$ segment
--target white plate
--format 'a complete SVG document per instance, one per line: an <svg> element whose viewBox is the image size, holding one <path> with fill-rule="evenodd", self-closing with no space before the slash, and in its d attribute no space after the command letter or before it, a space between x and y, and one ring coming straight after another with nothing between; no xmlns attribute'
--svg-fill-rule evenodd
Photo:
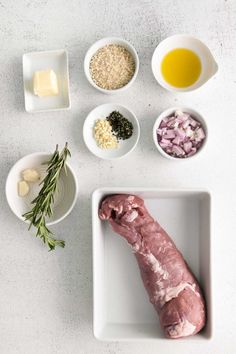
<svg viewBox="0 0 236 354"><path fill-rule="evenodd" d="M95 155L100 158L110 160L120 158L126 155L132 151L136 146L138 142L140 134L140 129L138 120L134 114L130 110L123 106L118 104L108 103L110 104L104 104L97 107L90 112L85 120L83 128L83 135L84 141L88 149ZM124 140L120 140L118 148L114 149L103 149L98 146L94 138L93 134L93 130L95 123L97 119L105 119L112 111L118 111L133 124L133 132L132 136L128 139Z"/></svg>
<svg viewBox="0 0 236 354"><path fill-rule="evenodd" d="M23 55L23 76L24 84L25 106L26 111L31 113L36 112L49 111L53 111L65 109L70 109L69 79L68 66L68 56L66 50L56 50L52 51L48 51L36 52L28 53ZM42 70L46 70L51 69L56 73L58 81L59 90L59 94L55 96L45 97L39 97L33 94L33 76L35 71Z"/></svg>
<svg viewBox="0 0 236 354"><path fill-rule="evenodd" d="M182 341L206 340L212 336L212 319L211 276L210 217L210 195L207 191L191 190L174 190L176 191L142 188L105 188L96 190L93 194L92 203L93 239L93 274L94 308L94 336L101 340L159 340L163 343L171 341L164 338L159 325L159 320L154 308L150 303L142 282L135 258L125 240L113 232L108 222L101 222L98 217L98 208L105 195L126 193L135 194L143 198L148 209L152 215L163 227L167 231L181 251L202 286L207 301L207 325L202 332L192 337L177 340Z"/></svg>

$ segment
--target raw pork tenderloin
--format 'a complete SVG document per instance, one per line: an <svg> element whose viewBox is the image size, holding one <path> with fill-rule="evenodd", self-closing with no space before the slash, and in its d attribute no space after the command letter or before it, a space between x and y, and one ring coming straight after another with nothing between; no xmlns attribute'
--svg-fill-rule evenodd
<svg viewBox="0 0 236 354"><path fill-rule="evenodd" d="M161 227L149 214L142 199L133 195L114 195L105 198L99 211L99 215L102 220L109 220L113 230L125 238L131 246L138 262L143 282L149 296L150 301L154 306L159 315L161 325L167 338L178 338L193 335L200 331L205 324L206 319L204 299L197 281L191 272L182 255L166 232Z"/></svg>

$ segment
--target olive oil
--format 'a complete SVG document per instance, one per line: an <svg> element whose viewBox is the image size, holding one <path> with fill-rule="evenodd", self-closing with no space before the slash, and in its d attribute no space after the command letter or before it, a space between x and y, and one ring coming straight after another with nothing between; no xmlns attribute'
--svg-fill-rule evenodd
<svg viewBox="0 0 236 354"><path fill-rule="evenodd" d="M164 80L171 85L175 87L182 88L188 87L195 83L198 79L200 75L201 71L201 62L198 56L191 50L183 48L176 48L165 55L162 61L161 70Z"/></svg>

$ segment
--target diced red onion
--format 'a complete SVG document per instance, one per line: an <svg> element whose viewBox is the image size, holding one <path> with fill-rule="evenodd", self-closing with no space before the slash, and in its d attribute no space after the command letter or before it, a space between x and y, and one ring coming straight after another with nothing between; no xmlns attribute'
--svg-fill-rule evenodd
<svg viewBox="0 0 236 354"><path fill-rule="evenodd" d="M184 147L185 152L188 153L191 151L192 146L192 142L190 141L185 143L184 143L183 147Z"/></svg>
<svg viewBox="0 0 236 354"><path fill-rule="evenodd" d="M171 139L175 138L175 134L173 130L172 129L168 129L168 131L167 129L163 137L166 139Z"/></svg>
<svg viewBox="0 0 236 354"><path fill-rule="evenodd" d="M164 138L164 136L161 140L162 143L165 143L170 145L172 143L167 139Z"/></svg>
<svg viewBox="0 0 236 354"><path fill-rule="evenodd" d="M196 127L197 125L197 124L196 120L191 117L188 119L190 120L190 124L192 127Z"/></svg>
<svg viewBox="0 0 236 354"><path fill-rule="evenodd" d="M206 136L203 128L200 122L193 117L189 114L181 111L176 111L172 116L166 117L161 121L160 125L157 130L157 139L159 144L166 153L172 156L180 158L184 158L189 157L195 154L202 145L204 140Z"/></svg>
<svg viewBox="0 0 236 354"><path fill-rule="evenodd" d="M174 117L181 116L184 114L182 111L178 110L176 110L174 114L176 116Z"/></svg>
<svg viewBox="0 0 236 354"><path fill-rule="evenodd" d="M185 133L187 137L191 137L189 138L193 137L194 133L194 132L191 128L190 126L187 126Z"/></svg>
<svg viewBox="0 0 236 354"><path fill-rule="evenodd" d="M200 141L204 139L205 138L205 134L202 128L198 128L195 132L195 137L196 141Z"/></svg>
<svg viewBox="0 0 236 354"><path fill-rule="evenodd" d="M185 131L181 128L175 128L175 130L174 131L176 136L178 136L182 141L186 136L186 135Z"/></svg>
<svg viewBox="0 0 236 354"><path fill-rule="evenodd" d="M165 140L163 141L162 139L159 143L162 148L167 148L172 147L173 144L168 140L163 139Z"/></svg>
<svg viewBox="0 0 236 354"><path fill-rule="evenodd" d="M185 155L185 151L179 146L177 145L173 145L172 150L172 152L178 156L181 155Z"/></svg>
<svg viewBox="0 0 236 354"><path fill-rule="evenodd" d="M169 121L169 117L164 117L162 120L162 122L167 123Z"/></svg>
<svg viewBox="0 0 236 354"><path fill-rule="evenodd" d="M158 144L166 151L167 151L166 148L168 148L168 144L161 142Z"/></svg>
<svg viewBox="0 0 236 354"><path fill-rule="evenodd" d="M163 128L167 126L167 123L163 121L162 121L160 125L160 128Z"/></svg>
<svg viewBox="0 0 236 354"><path fill-rule="evenodd" d="M201 147L202 143L200 142L199 141L196 145L196 148L199 149Z"/></svg>
<svg viewBox="0 0 236 354"><path fill-rule="evenodd" d="M168 127L172 128L171 127L173 128L174 127L176 123L176 119L174 117L171 119L170 120L167 124L167 128Z"/></svg>
<svg viewBox="0 0 236 354"><path fill-rule="evenodd" d="M182 117L181 115L182 121L185 121L189 119L190 118L190 114L186 113L183 113Z"/></svg>
<svg viewBox="0 0 236 354"><path fill-rule="evenodd" d="M197 152L197 149L196 148L192 148L190 152L189 152L187 156L189 157L193 155Z"/></svg>
<svg viewBox="0 0 236 354"><path fill-rule="evenodd" d="M180 145L181 141L181 138L178 136L176 136L172 141L173 144Z"/></svg>
<svg viewBox="0 0 236 354"><path fill-rule="evenodd" d="M182 128L185 129L190 125L190 119L186 119L182 124Z"/></svg>
<svg viewBox="0 0 236 354"><path fill-rule="evenodd" d="M159 129L161 128L157 129L157 131L156 131L158 135L162 136L164 134L163 129Z"/></svg>

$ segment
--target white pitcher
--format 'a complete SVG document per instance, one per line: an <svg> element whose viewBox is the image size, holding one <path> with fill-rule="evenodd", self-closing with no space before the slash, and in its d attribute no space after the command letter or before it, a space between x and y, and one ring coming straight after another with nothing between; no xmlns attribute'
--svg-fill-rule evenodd
<svg viewBox="0 0 236 354"><path fill-rule="evenodd" d="M183 92L192 91L200 87L208 81L211 77L215 75L218 70L218 66L215 60L208 47L202 42L198 39L187 35L175 35L167 38L158 44L153 54L152 61L152 69L154 76L159 84L166 89L173 92ZM166 82L162 75L161 68L161 64L164 57L167 53L176 48L185 48L191 50L197 54L201 62L201 72L199 77L197 81L190 86L182 88L175 87Z"/></svg>

